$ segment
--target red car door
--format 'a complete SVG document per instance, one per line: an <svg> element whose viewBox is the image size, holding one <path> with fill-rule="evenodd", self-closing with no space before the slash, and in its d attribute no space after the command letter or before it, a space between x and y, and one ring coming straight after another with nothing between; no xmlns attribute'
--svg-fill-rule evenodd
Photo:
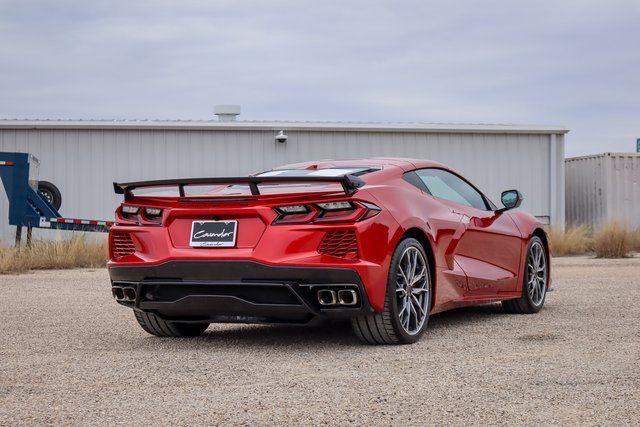
<svg viewBox="0 0 640 427"><path fill-rule="evenodd" d="M462 216L457 244L451 250L454 259L467 276L467 287L464 298L473 299L477 297L494 295L498 292L507 292L516 290L521 254L521 234L508 213L496 213L495 208L487 198L469 183L457 175L444 169L429 168L416 171L432 195L450 208L452 212Z"/></svg>
<svg viewBox="0 0 640 427"><path fill-rule="evenodd" d="M466 214L462 222L465 229L456 249L456 259L468 277L468 292L469 296L516 290L519 265L521 254L521 241L519 231L508 213L496 214L471 208L466 210Z"/></svg>

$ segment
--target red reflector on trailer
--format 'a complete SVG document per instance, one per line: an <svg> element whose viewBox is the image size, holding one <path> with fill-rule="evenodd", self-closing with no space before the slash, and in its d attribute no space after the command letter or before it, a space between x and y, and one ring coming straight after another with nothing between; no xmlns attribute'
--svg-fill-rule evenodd
<svg viewBox="0 0 640 427"><path fill-rule="evenodd" d="M14 163L10 161L0 161L0 166L13 166Z"/></svg>
<svg viewBox="0 0 640 427"><path fill-rule="evenodd" d="M94 225L110 227L114 225L114 222L110 221L85 220L78 219L63 218L50 218L48 222L64 223L75 224L90 225Z"/></svg>

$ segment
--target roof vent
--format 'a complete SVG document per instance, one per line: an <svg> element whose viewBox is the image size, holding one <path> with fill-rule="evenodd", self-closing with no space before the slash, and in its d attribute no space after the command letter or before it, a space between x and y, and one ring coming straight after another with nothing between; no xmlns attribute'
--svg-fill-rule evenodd
<svg viewBox="0 0 640 427"><path fill-rule="evenodd" d="M240 105L218 105L214 107L214 115L218 116L218 120L222 122L236 121L236 117L241 113L241 109Z"/></svg>

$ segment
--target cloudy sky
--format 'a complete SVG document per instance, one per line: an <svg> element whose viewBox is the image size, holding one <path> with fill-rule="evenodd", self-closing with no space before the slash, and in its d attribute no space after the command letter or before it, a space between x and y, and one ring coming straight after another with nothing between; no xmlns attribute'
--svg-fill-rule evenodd
<svg viewBox="0 0 640 427"><path fill-rule="evenodd" d="M211 119L214 104L234 103L242 105L242 118L249 120L404 121L440 122L562 124L570 128L566 150L568 156L606 151L633 151L640 134L640 0L425 1L242 0L174 1L0 1L0 118Z"/></svg>

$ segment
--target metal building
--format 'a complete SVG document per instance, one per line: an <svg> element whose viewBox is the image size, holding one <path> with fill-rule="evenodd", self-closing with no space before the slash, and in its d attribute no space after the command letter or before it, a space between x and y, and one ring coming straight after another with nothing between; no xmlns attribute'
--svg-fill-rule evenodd
<svg viewBox="0 0 640 427"><path fill-rule="evenodd" d="M217 110L220 120L204 121L82 121L48 120L0 120L0 151L18 151L31 153L40 159L40 179L50 181L58 186L63 195L62 214L78 218L111 219L119 198L113 192L112 181L118 181L194 177L243 175L268 169L277 165L314 159L370 157L374 156L426 158L442 162L458 170L477 184L493 200L499 204L500 192L506 189L517 188L526 196L522 208L534 214L545 223L564 223L564 134L569 130L558 126L474 125L407 123L378 123L272 122L234 121L237 111L222 108ZM6 222L7 214L6 194L0 195L0 238L7 244L15 232Z"/></svg>
<svg viewBox="0 0 640 427"><path fill-rule="evenodd" d="M604 221L618 220L631 227L640 227L640 153L605 153L596 155L571 158L566 160L566 205L567 223L576 225L585 224L595 228Z"/></svg>

